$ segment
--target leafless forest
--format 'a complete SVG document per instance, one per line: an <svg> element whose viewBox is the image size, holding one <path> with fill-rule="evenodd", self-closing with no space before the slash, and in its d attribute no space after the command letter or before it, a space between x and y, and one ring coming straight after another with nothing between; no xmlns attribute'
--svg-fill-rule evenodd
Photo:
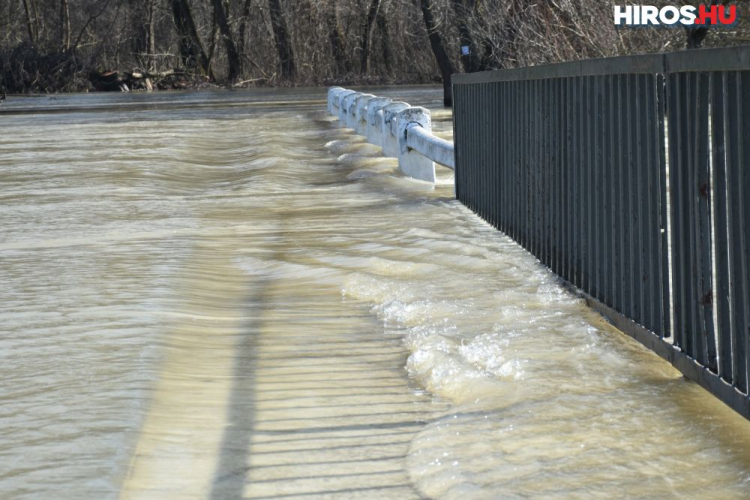
<svg viewBox="0 0 750 500"><path fill-rule="evenodd" d="M728 29L693 30L677 29L615 29L612 18L612 0L0 0L0 89L12 93L195 87L199 86L308 85L372 83L438 83L452 74L593 57L750 43L750 25L744 2L740 2L740 24Z"/></svg>

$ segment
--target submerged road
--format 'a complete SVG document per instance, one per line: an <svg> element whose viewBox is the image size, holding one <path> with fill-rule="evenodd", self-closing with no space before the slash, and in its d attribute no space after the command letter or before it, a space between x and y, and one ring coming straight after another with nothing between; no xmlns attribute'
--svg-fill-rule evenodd
<svg viewBox="0 0 750 500"><path fill-rule="evenodd" d="M557 279L517 245L453 200L452 172L439 168L436 187L403 178L379 150L326 116L324 89L277 91L70 96L7 103L0 120L13 122L13 132L0 135L0 354L0 497L93 499L378 498L745 498L750 484L750 425L645 349L618 332L558 285ZM450 113L439 108L439 88L377 89L377 93L433 108L436 132L450 139Z"/></svg>

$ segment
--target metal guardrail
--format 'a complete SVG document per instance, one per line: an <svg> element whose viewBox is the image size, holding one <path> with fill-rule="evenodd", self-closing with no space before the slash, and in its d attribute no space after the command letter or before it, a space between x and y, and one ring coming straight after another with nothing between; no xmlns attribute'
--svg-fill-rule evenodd
<svg viewBox="0 0 750 500"><path fill-rule="evenodd" d="M452 169L455 168L453 143L434 136L431 132L431 119L429 110L419 107L413 107L401 102L394 102L390 99L356 92L338 87L334 87L328 90L328 112L338 118L341 125L353 129L359 134L367 137L368 142L382 147L384 155L398 158L400 171L411 177L430 182L435 182L435 162Z"/></svg>
<svg viewBox="0 0 750 500"><path fill-rule="evenodd" d="M578 289L588 302L612 321L746 417L750 418L749 378L750 374L750 167L750 46L583 61L535 67L454 76L454 133L456 148L456 198L536 255L540 261Z"/></svg>

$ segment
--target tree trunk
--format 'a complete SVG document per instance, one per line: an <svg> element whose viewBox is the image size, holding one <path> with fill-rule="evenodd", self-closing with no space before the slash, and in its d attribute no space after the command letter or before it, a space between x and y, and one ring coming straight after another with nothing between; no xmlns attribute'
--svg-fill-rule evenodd
<svg viewBox="0 0 750 500"><path fill-rule="evenodd" d="M235 44L233 36L231 32L227 17L227 13L222 0L213 0L214 13L218 24L221 35L223 39L228 59L228 80L233 83L239 80L242 74L242 60Z"/></svg>
<svg viewBox="0 0 750 500"><path fill-rule="evenodd" d="M146 30L147 34L147 48L148 54L146 57L146 69L150 72L155 71L156 67L155 60L156 49L155 36L155 0L147 0L148 4L147 13L147 26Z"/></svg>
<svg viewBox="0 0 750 500"><path fill-rule="evenodd" d="M444 104L447 108L452 106L452 97L451 76L454 71L449 58L445 50L443 41L438 31L432 12L432 4L431 0L420 0L425 26L427 30L431 47L440 70L443 82L444 92Z"/></svg>
<svg viewBox="0 0 750 500"><path fill-rule="evenodd" d="M286 80L293 80L296 76L296 70L293 52L291 45L291 41L281 7L280 0L269 0L271 22L274 34L275 41L280 61L282 78Z"/></svg>
<svg viewBox="0 0 750 500"><path fill-rule="evenodd" d="M457 20L457 26L459 33L462 50L461 61L464 72L469 73L479 71L481 63L476 44L474 42L468 22L468 18L475 4L472 0L452 0L452 7ZM468 54L464 52L464 46L468 50Z"/></svg>
<svg viewBox="0 0 750 500"><path fill-rule="evenodd" d="M336 5L335 0L329 0L329 6L326 15L326 24L329 35L329 40L334 61L337 75L348 73L350 69L349 63L345 51L345 45L344 38L341 31L336 13Z"/></svg>
<svg viewBox="0 0 750 500"><path fill-rule="evenodd" d="M41 37L43 29L42 30L43 24L43 19L40 18L39 8L35 0L30 0L35 24L35 43L38 43Z"/></svg>
<svg viewBox="0 0 750 500"><path fill-rule="evenodd" d="M245 55L247 36L247 25L250 14L252 0L245 0L242 11L241 20L238 37L238 48L241 55Z"/></svg>
<svg viewBox="0 0 750 500"><path fill-rule="evenodd" d="M381 0L371 0L369 10L362 29L361 39L360 70L362 74L367 74L369 71L370 47L372 34L375 26L375 22L381 5Z"/></svg>
<svg viewBox="0 0 750 500"><path fill-rule="evenodd" d="M213 69L213 62L216 50L216 46L218 42L219 32L218 24L215 11L211 16L212 20L212 24L210 33L209 38L209 46L207 54L208 58L208 64L211 69Z"/></svg>
<svg viewBox="0 0 750 500"><path fill-rule="evenodd" d="M35 34L33 17L30 2L30 0L23 0L23 4L26 18L27 29L29 40L32 45L36 45L37 40Z"/></svg>
<svg viewBox="0 0 750 500"><path fill-rule="evenodd" d="M193 19L188 2L187 0L171 0L174 20L179 38L179 52L184 66L188 69L196 69L213 79L208 63L208 58L202 44Z"/></svg>
<svg viewBox="0 0 750 500"><path fill-rule="evenodd" d="M61 29L60 38L61 50L65 51L69 50L70 46L70 29L69 6L68 0L61 0L60 7L60 19Z"/></svg>
<svg viewBox="0 0 750 500"><path fill-rule="evenodd" d="M140 0L132 4L132 22L135 32L132 41L132 48L139 65L147 71L154 71L154 56L155 52L154 29L154 6L155 0Z"/></svg>
<svg viewBox="0 0 750 500"><path fill-rule="evenodd" d="M391 50L391 44L386 16L382 8L378 15L377 20L377 24L380 34L383 61L384 69L387 75L392 76L391 68L393 57Z"/></svg>

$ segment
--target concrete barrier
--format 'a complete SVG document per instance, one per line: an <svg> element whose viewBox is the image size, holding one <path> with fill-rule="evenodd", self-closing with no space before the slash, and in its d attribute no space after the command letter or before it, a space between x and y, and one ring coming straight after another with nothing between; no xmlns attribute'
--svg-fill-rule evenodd
<svg viewBox="0 0 750 500"><path fill-rule="evenodd" d="M357 92L352 91L345 93L340 99L339 112L338 114L341 127L349 127L348 120L348 115L349 107L353 101L357 97L362 94Z"/></svg>
<svg viewBox="0 0 750 500"><path fill-rule="evenodd" d="M333 87L329 89L328 94L328 103L327 101L329 115L330 114L334 114L334 98L340 91L344 90L343 88L339 87Z"/></svg>
<svg viewBox="0 0 750 500"><path fill-rule="evenodd" d="M383 121L383 108L393 101L389 98L377 97L368 101L366 120L366 128L365 135L369 143L371 143L382 147L383 143L382 123Z"/></svg>
<svg viewBox="0 0 750 500"><path fill-rule="evenodd" d="M360 98L367 99L375 96L371 94L367 94L361 93L354 98L349 101L350 102L348 111L347 116L347 126L355 131L359 134L357 119L357 106Z"/></svg>
<svg viewBox="0 0 750 500"><path fill-rule="evenodd" d="M356 99L355 106L354 119L355 129L359 135L366 135L366 117L369 101L376 98L375 96L368 94L364 94Z"/></svg>
<svg viewBox="0 0 750 500"><path fill-rule="evenodd" d="M397 135L399 147L399 153L398 157L399 167L403 173L411 177L429 182L436 182L434 161L420 151L409 147L409 132L417 130L433 138L431 131L431 116L429 110L421 107L412 107L400 111L396 117ZM429 148L423 148L427 152Z"/></svg>
<svg viewBox="0 0 750 500"><path fill-rule="evenodd" d="M348 95L354 92L354 91L343 89L334 92L333 99L333 104L332 115L339 117L339 126L346 126L342 121L341 116L343 103L343 99Z"/></svg>
<svg viewBox="0 0 750 500"><path fill-rule="evenodd" d="M405 145L410 149L418 152L424 156L433 159L434 162L455 170L455 161L453 151L453 143L432 134L430 130L422 127L409 127L405 142Z"/></svg>
<svg viewBox="0 0 750 500"><path fill-rule="evenodd" d="M328 90L328 112L338 117L340 126L351 128L358 133L367 137L368 142L382 147L384 155L398 158L400 170L407 176L435 183L435 162L455 170L454 147L452 142L441 139L432 134L430 111L424 108L411 106L403 102L393 102L388 98L384 98L337 87Z"/></svg>
<svg viewBox="0 0 750 500"><path fill-rule="evenodd" d="M338 116L340 104L341 99L346 95L352 91L345 89L335 90L332 97L332 113L334 116Z"/></svg>
<svg viewBox="0 0 750 500"><path fill-rule="evenodd" d="M399 153L399 148L397 136L397 129L396 120L398 113L410 107L407 103L401 102L396 102L383 107L383 122L382 126L383 142L382 148L385 155L392 157L398 157Z"/></svg>

